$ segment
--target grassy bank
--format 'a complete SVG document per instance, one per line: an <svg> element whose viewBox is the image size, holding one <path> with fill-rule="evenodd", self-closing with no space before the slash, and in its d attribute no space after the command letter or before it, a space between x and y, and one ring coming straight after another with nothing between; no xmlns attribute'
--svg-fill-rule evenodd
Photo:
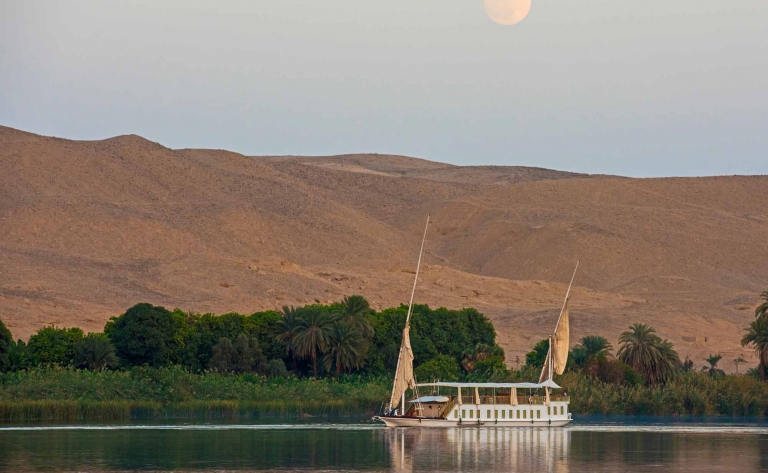
<svg viewBox="0 0 768 473"><path fill-rule="evenodd" d="M97 372L62 369L45 369L2 374L0 378L0 419L8 421L47 420L122 420L140 418L212 418L224 419L271 417L296 418L311 416L331 417L375 413L384 399L388 397L389 381L383 378L345 377L338 379L268 379L253 375L191 374L179 368L148 369L136 368L128 371L111 371Z"/></svg>
<svg viewBox="0 0 768 473"><path fill-rule="evenodd" d="M578 373L567 373L558 381L571 397L571 409L573 413L588 414L629 415L678 415L705 416L714 415L764 417L768 416L768 384L749 376L730 376L714 377L702 372L680 373L662 386L631 385L604 383L594 378Z"/></svg>
<svg viewBox="0 0 768 473"><path fill-rule="evenodd" d="M192 374L180 368L135 368L130 370L97 372L67 369L40 369L0 375L0 421L80 421L179 418L222 419L285 418L363 416L375 413L389 394L391 380L383 377L350 376L339 378L310 379L286 378L269 379L254 375ZM768 384L746 376L712 377L703 373L694 372L680 374L664 386L626 385L608 384L580 373L568 373L557 380L571 397L571 411L578 414L639 415L717 415L763 417L768 416Z"/></svg>

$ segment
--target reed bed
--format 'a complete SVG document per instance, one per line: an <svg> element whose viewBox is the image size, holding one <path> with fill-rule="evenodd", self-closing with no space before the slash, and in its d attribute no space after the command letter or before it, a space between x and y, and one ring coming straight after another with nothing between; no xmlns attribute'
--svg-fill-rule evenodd
<svg viewBox="0 0 768 473"><path fill-rule="evenodd" d="M81 421L88 420L123 420L141 418L207 418L227 419L273 417L285 418L354 416L371 414L377 411L383 399L387 398L389 379L353 376L339 379L269 379L253 375L224 375L215 373L193 374L178 368L151 369L138 368L128 371L114 371L96 372L62 369L46 369L4 374L0 376L0 420L16 421L39 420Z"/></svg>
<svg viewBox="0 0 768 473"><path fill-rule="evenodd" d="M193 374L177 367L159 369L137 368L126 371L95 372L53 368L1 374L0 379L0 421L111 421L154 418L245 419L262 418L327 418L370 415L378 411L382 401L388 398L391 380L379 377L350 376L339 379L269 379L253 375ZM763 417L768 415L768 384L746 376L728 376L715 378L703 373L681 373L664 386L620 385L605 383L580 373L568 373L557 379L571 398L571 411L578 414L629 415L717 415Z"/></svg>
<svg viewBox="0 0 768 473"><path fill-rule="evenodd" d="M732 416L765 417L768 413L768 384L747 376L733 376L713 377L701 372L680 373L663 386L627 385L610 384L576 373L567 373L559 381L571 397L571 411L586 414L619 415Z"/></svg>

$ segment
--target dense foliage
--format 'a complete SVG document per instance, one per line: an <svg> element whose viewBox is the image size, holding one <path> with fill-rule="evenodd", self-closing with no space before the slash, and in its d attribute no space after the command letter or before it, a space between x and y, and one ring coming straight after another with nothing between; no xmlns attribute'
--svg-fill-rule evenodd
<svg viewBox="0 0 768 473"><path fill-rule="evenodd" d="M361 295L352 295L335 304L283 308L283 312L267 311L245 315L230 313L222 315L186 313L178 309L172 311L145 303L136 304L122 315L109 319L103 334L92 333L86 336L77 328L45 327L30 338L29 344L13 343L8 332L5 351L7 360L2 370L19 371L33 367L56 366L95 370L179 366L190 372L251 373L267 376L338 376L355 373L385 377L395 370L407 309L406 305L375 312ZM411 338L417 376L426 380L481 378L505 369L503 351L495 342L495 329L484 315L473 309L453 310L442 308L434 310L425 305L416 305L413 310Z"/></svg>
<svg viewBox="0 0 768 473"><path fill-rule="evenodd" d="M11 365L11 354L14 344L11 332L7 328L4 323L0 319L0 372L9 369Z"/></svg>

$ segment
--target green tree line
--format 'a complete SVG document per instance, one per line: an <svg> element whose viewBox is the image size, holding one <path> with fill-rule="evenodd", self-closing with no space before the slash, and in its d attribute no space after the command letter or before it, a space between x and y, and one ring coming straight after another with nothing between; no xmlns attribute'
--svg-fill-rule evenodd
<svg viewBox="0 0 768 473"><path fill-rule="evenodd" d="M266 311L245 315L234 313L221 315L192 313L140 303L108 321L102 333L85 334L78 328L43 327L26 342L14 339L0 320L0 371L16 371L57 366L97 371L146 367L156 368L178 366L192 373L211 371L236 374L251 373L269 377L310 377L339 376L352 373L378 376L391 374L396 366L407 309L404 305L379 311L373 310L365 298L354 294L335 304L286 307L281 311ZM504 352L496 343L496 333L489 319L475 309L450 310L443 308L434 310L425 305L416 305L413 309L412 345L417 376L427 379L459 379L485 376L504 367Z"/></svg>

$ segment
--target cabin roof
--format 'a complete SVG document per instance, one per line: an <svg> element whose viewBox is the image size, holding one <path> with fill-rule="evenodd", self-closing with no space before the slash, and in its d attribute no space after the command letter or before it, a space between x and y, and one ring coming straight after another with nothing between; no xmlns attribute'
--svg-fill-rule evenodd
<svg viewBox="0 0 768 473"><path fill-rule="evenodd" d="M420 383L416 386L421 387L445 387L468 388L510 388L537 389L547 387L554 389L560 389L561 387L551 380L547 380L542 383L473 383L449 382Z"/></svg>

